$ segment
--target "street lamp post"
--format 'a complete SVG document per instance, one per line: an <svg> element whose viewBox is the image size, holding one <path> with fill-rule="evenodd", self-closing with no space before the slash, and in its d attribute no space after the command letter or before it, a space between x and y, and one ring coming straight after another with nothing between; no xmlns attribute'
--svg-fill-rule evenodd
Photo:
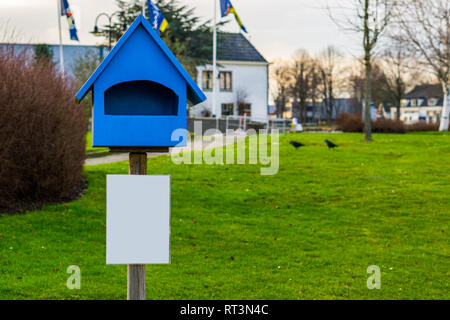
<svg viewBox="0 0 450 320"><path fill-rule="evenodd" d="M101 34L98 27L98 19L102 16L104 16L108 18L109 22L109 42L108 49L111 50L112 46L112 20L115 15L120 15L121 12L117 11L110 15L106 13L101 13L96 17L95 22L94 30L91 33L95 36L101 36ZM123 25L123 30L126 30L127 26L125 22Z"/></svg>

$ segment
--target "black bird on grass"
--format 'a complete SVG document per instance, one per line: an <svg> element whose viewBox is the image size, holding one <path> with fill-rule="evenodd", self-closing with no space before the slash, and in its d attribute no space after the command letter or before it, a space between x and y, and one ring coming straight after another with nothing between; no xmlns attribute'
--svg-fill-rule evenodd
<svg viewBox="0 0 450 320"><path fill-rule="evenodd" d="M329 149L330 149L338 147L339 146L330 141L326 139L325 142L327 145Z"/></svg>
<svg viewBox="0 0 450 320"><path fill-rule="evenodd" d="M305 145L299 142L294 141L290 141L290 144L294 146L296 149L300 147L305 146Z"/></svg>

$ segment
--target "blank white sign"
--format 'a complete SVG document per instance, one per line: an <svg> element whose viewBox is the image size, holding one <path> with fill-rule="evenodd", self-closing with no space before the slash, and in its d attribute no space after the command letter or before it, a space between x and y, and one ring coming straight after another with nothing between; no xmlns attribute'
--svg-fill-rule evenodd
<svg viewBox="0 0 450 320"><path fill-rule="evenodd" d="M106 264L170 264L170 176L132 175L107 175L107 226L106 249Z"/></svg>

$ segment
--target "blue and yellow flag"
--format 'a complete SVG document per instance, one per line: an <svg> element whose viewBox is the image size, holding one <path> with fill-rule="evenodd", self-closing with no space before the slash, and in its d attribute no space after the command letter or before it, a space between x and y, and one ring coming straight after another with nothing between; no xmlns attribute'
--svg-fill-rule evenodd
<svg viewBox="0 0 450 320"><path fill-rule="evenodd" d="M66 16L69 27L70 37L71 40L79 41L76 28L74 19L68 3L68 0L61 0L61 16Z"/></svg>
<svg viewBox="0 0 450 320"><path fill-rule="evenodd" d="M151 0L148 0L148 9L149 15L148 19L151 24L155 30L160 32L164 32L168 26L168 22L167 21L158 7L154 4L153 4Z"/></svg>
<svg viewBox="0 0 450 320"><path fill-rule="evenodd" d="M222 17L224 17L231 13L235 15L235 18L237 22L241 28L244 32L248 33L241 20L235 9L232 5L230 0L220 0L221 2L221 13Z"/></svg>

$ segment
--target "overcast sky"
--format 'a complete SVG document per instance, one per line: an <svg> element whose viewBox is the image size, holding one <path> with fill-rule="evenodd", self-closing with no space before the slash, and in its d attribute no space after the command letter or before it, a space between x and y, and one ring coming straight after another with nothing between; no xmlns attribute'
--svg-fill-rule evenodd
<svg viewBox="0 0 450 320"><path fill-rule="evenodd" d="M330 19L324 7L325 0L232 0L233 4L240 16L249 33L251 41L266 58L272 61L278 58L290 58L298 48L304 48L313 53L317 52L326 46L332 44L337 46L344 52L348 54L357 52L359 40L357 35L342 32ZM9 30L13 29L21 34L18 42L58 44L57 0L0 0L0 29L3 33L7 22ZM93 28L96 15L101 12L113 13L116 9L115 0L69 0L79 31L80 44L96 44L101 41L89 33ZM195 8L195 13L205 20L212 19L214 0L178 0L182 3ZM64 44L79 44L70 40L66 20L62 20ZM239 28L232 17L226 19L233 19L224 30L232 32L239 32ZM108 23L104 17L100 19L99 25Z"/></svg>

